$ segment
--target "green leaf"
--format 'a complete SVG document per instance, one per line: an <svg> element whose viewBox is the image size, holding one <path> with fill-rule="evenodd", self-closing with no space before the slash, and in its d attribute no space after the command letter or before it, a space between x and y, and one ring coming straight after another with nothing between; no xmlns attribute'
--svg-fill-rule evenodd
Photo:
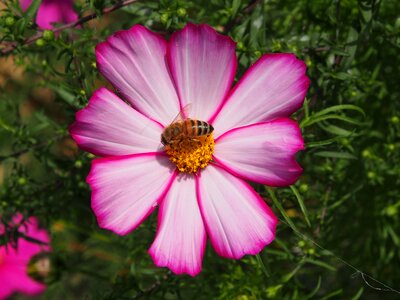
<svg viewBox="0 0 400 300"><path fill-rule="evenodd" d="M315 294L316 295L319 290L321 286L321 276L318 276L318 281L316 286L311 293L306 296L305 300L308 299L314 299Z"/></svg>
<svg viewBox="0 0 400 300"><path fill-rule="evenodd" d="M12 133L16 133L16 129L6 123L0 118L0 127L7 131Z"/></svg>
<svg viewBox="0 0 400 300"><path fill-rule="evenodd" d="M289 281L301 268L304 265L305 261L303 258L292 271L284 276L283 275L282 281L285 282Z"/></svg>
<svg viewBox="0 0 400 300"><path fill-rule="evenodd" d="M274 204L278 209L286 221L289 226L295 231L298 232L298 230L290 218L286 213L284 209L276 197L274 190L272 188L266 187L267 190Z"/></svg>
<svg viewBox="0 0 400 300"><path fill-rule="evenodd" d="M43 0L33 0L29 7L28 8L25 13L25 16L30 19L33 19L36 14L39 7L42 1Z"/></svg>
<svg viewBox="0 0 400 300"><path fill-rule="evenodd" d="M343 290L341 289L337 289L339 290L334 291L322 298L320 299L322 300L326 300L334 297L343 293Z"/></svg>
<svg viewBox="0 0 400 300"><path fill-rule="evenodd" d="M315 123L316 123L327 120L332 119L340 120L348 123L360 126L365 125L365 123L359 121L352 118L347 117L334 114L330 114L332 115L312 116L308 119L303 121L300 125L301 128L307 127Z"/></svg>
<svg viewBox="0 0 400 300"><path fill-rule="evenodd" d="M362 286L358 291L350 300L356 300L360 299L360 298L362 295L364 291L364 289Z"/></svg>
<svg viewBox="0 0 400 300"><path fill-rule="evenodd" d="M341 112L344 110L348 110L357 111L365 117L365 112L359 107L354 105L348 104L341 105L336 105L322 110L316 113L305 119L300 123L300 127L306 127L311 125L315 123L318 123L325 120L334 119L340 120L349 123L361 126L365 124L364 123L352 118L345 116L337 114L332 114L330 113Z"/></svg>
<svg viewBox="0 0 400 300"><path fill-rule="evenodd" d="M314 114L314 116L318 116L327 114L333 112L338 112L344 110L352 110L360 112L365 118L366 115L364 111L364 110L359 107L355 105L349 104L344 104L340 105L337 105L329 107L318 112Z"/></svg>
<svg viewBox="0 0 400 300"><path fill-rule="evenodd" d="M310 226L311 228L311 224L308 215L307 209L302 198L302 197L297 189L294 185L291 185L290 187L296 198L298 202L302 212L305 218L306 222L309 228Z"/></svg>
<svg viewBox="0 0 400 300"><path fill-rule="evenodd" d="M317 125L325 131L329 133L343 137L344 136L350 136L355 134L355 132L353 131L348 130L335 125L330 124L327 122L321 122Z"/></svg>
<svg viewBox="0 0 400 300"><path fill-rule="evenodd" d="M232 3L232 12L231 17L234 18L237 14L239 10L241 4L241 0L233 0Z"/></svg>
<svg viewBox="0 0 400 300"><path fill-rule="evenodd" d="M80 107L79 106L77 102L76 97L72 92L67 89L69 88L67 88L62 85L56 85L52 83L48 83L48 86L54 91L66 102L72 106L76 108Z"/></svg>
<svg viewBox="0 0 400 300"><path fill-rule="evenodd" d="M269 272L268 272L264 263L262 259L258 253L256 256L257 261L266 277L270 277Z"/></svg>
<svg viewBox="0 0 400 300"><path fill-rule="evenodd" d="M350 153L346 152L341 152L325 151L322 151L314 153L314 155L323 157L334 158L351 159L358 159L357 157Z"/></svg>
<svg viewBox="0 0 400 300"><path fill-rule="evenodd" d="M310 142L306 143L306 149L311 148L323 146L331 144L337 141L343 137L336 137L334 138L333 138L321 141L314 142Z"/></svg>
<svg viewBox="0 0 400 300"><path fill-rule="evenodd" d="M327 269L331 271L336 271L336 268L324 262L316 260L314 260L310 258L306 258L305 257L304 262L313 264Z"/></svg>

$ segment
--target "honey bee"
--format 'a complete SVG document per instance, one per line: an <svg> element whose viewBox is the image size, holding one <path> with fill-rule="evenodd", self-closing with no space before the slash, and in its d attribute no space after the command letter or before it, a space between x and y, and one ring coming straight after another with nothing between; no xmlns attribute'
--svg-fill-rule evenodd
<svg viewBox="0 0 400 300"><path fill-rule="evenodd" d="M171 124L165 128L161 136L161 141L163 145L170 145L184 138L190 138L196 140L197 137L206 136L212 133L214 129L212 125L204 121L187 118L186 119L182 110ZM185 112L188 108L187 106L184 108Z"/></svg>

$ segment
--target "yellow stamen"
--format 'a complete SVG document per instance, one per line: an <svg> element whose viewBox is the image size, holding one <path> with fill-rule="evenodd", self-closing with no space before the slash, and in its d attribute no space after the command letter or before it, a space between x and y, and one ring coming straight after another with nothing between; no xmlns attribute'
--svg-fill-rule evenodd
<svg viewBox="0 0 400 300"><path fill-rule="evenodd" d="M189 137L184 137L174 141L168 145L165 146L165 150L169 157L170 161L174 163L177 167L180 172L192 173L196 173L199 168L205 168L212 159L212 155L214 150L214 140L211 134L207 136Z"/></svg>

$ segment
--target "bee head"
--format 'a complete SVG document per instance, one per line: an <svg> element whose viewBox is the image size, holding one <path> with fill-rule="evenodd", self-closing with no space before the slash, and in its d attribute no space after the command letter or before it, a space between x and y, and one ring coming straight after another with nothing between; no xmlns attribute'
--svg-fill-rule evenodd
<svg viewBox="0 0 400 300"><path fill-rule="evenodd" d="M161 135L161 142L164 146L168 143L167 142L165 138L164 135Z"/></svg>

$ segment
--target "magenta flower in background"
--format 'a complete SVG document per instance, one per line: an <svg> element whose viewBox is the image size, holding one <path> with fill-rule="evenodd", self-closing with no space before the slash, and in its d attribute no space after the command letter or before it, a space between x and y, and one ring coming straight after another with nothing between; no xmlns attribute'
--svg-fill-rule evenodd
<svg viewBox="0 0 400 300"><path fill-rule="evenodd" d="M55 22L56 23L68 23L76 21L78 17L77 13L73 9L73 0L42 0L37 13L36 19L36 23L40 28L45 29L52 29ZM27 10L31 4L33 0L20 0L20 4L23 11Z"/></svg>
<svg viewBox="0 0 400 300"><path fill-rule="evenodd" d="M102 88L95 92L86 108L77 113L75 122L69 132L82 149L103 157L94 160L87 181L92 189L92 208L101 226L123 236L138 227L159 204L157 236L148 251L157 266L166 266L177 274L186 273L194 276L200 272L207 236L218 255L236 260L247 254L257 254L274 239L277 219L263 200L246 181L251 181L271 186L286 186L294 183L303 171L295 160L295 153L305 147L298 124L287 117L302 106L309 84L305 64L292 54L267 54L261 57L231 90L237 66L234 42L228 37L218 34L211 26L188 24L184 29L174 33L169 41L138 24L129 30L117 32L96 48L97 65L100 71L113 85L128 103L106 88ZM213 134L201 140L182 140L176 145L161 146L161 134L187 104L192 108L186 117L207 122L215 128Z"/></svg>
<svg viewBox="0 0 400 300"><path fill-rule="evenodd" d="M37 295L43 292L47 288L44 284L37 281L28 276L28 265L31 259L37 254L50 251L50 246L29 241L23 237L19 237L16 243L11 246L11 243L4 245L0 245L0 299L5 299L15 292L22 293L31 296ZM43 243L48 244L50 240L49 236L46 230L38 228L38 220L34 217L29 217L23 224L19 226L19 232L30 238L37 240ZM17 226L23 222L22 215L18 214L13 217L12 227ZM5 233L4 225L0 223L0 236Z"/></svg>

